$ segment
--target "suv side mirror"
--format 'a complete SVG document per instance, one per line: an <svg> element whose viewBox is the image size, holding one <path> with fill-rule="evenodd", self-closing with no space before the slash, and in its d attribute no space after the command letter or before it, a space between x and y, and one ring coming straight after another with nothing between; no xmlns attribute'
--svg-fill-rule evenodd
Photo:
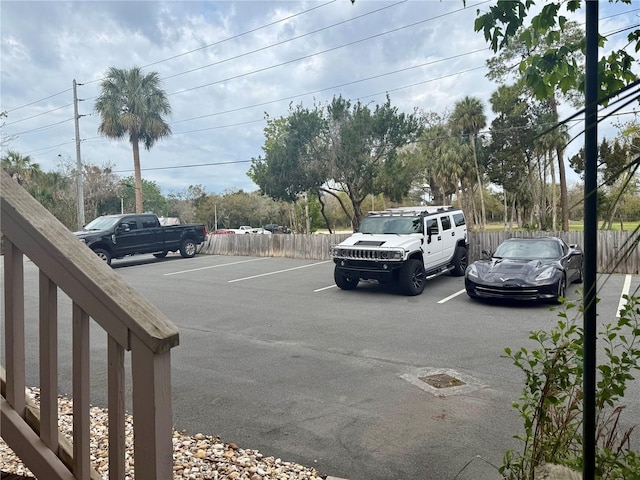
<svg viewBox="0 0 640 480"><path fill-rule="evenodd" d="M118 225L117 232L120 233L125 233L130 231L130 227L129 224L125 223Z"/></svg>
<svg viewBox="0 0 640 480"><path fill-rule="evenodd" d="M436 235L439 233L437 225L432 225L428 227L428 235Z"/></svg>

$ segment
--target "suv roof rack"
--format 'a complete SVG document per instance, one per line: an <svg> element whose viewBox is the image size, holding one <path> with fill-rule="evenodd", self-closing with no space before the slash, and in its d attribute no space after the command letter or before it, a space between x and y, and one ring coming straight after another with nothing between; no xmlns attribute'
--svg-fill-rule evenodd
<svg viewBox="0 0 640 480"><path fill-rule="evenodd" d="M459 210L459 208L449 205L442 205L438 206L416 206L394 207L379 211L371 211L367 214L369 215L420 215L424 216L449 211Z"/></svg>

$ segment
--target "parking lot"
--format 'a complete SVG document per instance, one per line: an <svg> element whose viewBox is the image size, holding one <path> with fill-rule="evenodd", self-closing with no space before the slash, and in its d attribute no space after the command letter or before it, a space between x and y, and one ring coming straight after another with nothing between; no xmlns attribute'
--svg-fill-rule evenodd
<svg viewBox="0 0 640 480"><path fill-rule="evenodd" d="M352 291L342 291L333 284L333 263L325 261L199 255L190 260L170 255L165 260L144 256L112 262L115 270L160 309L180 329L180 345L172 351L174 427L192 434L200 432L273 456L311 466L326 474L353 480L458 479L498 479L498 472L489 464L500 465L505 449L519 446L511 437L521 430L521 421L511 406L523 387L520 372L503 355L505 347L530 346L529 331L553 327L559 318L548 304L479 303L466 297L463 278L444 276L431 280L421 296L405 297L388 286L364 283ZM614 321L624 291L633 292L640 284L638 276L617 275L599 277L599 317L602 322ZM92 393L100 403L105 347L97 333L92 344ZM464 387L433 388L421 379L441 372L462 380ZM640 418L640 389L636 380L626 395L627 419ZM37 283L37 270L25 268L25 281ZM568 297L576 296L577 285L570 286ZM62 358L61 373L67 367ZM61 330L66 328L61 314Z"/></svg>

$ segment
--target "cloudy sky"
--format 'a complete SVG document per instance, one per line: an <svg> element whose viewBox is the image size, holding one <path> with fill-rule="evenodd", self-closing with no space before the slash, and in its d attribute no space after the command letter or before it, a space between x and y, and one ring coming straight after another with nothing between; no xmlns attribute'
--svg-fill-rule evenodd
<svg viewBox="0 0 640 480"><path fill-rule="evenodd" d="M0 6L1 30L1 71L0 110L8 112L2 134L13 138L6 147L32 157L45 171L57 170L61 159L75 163L76 155L72 83L77 80L77 88L82 161L100 166L111 165L120 176L132 176L132 150L127 140L108 140L97 133L99 118L92 109L102 80L109 67L125 69L135 66L159 73L173 110L169 121L173 134L157 143L150 151L140 151L144 178L155 181L165 194L182 191L190 185L202 185L209 194L235 189L254 191L258 187L246 176L251 159L263 153L265 117L286 116L290 105L327 104L335 95L376 105L384 102L386 93L400 110L410 113L414 108L444 114L467 94L483 100L488 118L492 117L488 100L497 85L485 78L485 62L491 53L481 34L472 31L477 11L486 11L494 2L466 0L420 1L327 0L313 1L137 1L1 1ZM638 6L600 3L600 31L603 35L640 23ZM608 46L625 46L627 32L611 36ZM569 131L575 135L581 129L579 124ZM584 11L575 18L584 23ZM578 149L583 140L572 143Z"/></svg>

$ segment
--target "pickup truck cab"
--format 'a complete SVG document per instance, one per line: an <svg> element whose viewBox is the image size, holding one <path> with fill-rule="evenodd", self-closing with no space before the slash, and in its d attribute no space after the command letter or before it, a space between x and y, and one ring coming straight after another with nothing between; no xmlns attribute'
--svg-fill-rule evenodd
<svg viewBox="0 0 640 480"><path fill-rule="evenodd" d="M170 252L180 251L182 257L191 258L196 254L198 245L205 241L207 232L204 224L190 224L162 226L157 216L153 214L124 214L122 215L107 215L96 218L74 234L108 264L115 258L121 258L131 255L151 253L158 258L163 258Z"/></svg>

